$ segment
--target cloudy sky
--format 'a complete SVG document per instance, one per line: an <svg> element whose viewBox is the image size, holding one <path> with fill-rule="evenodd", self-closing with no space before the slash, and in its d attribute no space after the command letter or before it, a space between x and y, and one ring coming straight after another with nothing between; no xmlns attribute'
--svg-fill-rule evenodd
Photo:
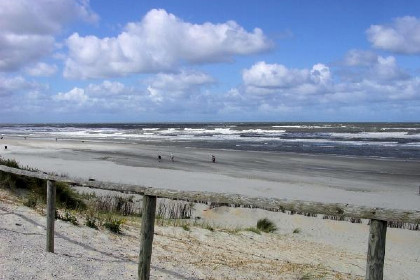
<svg viewBox="0 0 420 280"><path fill-rule="evenodd" d="M218 0L208 1L186 0L180 1L102 0L0 0L0 122L127 122L176 121L420 121L420 1L403 0L395 1L278 0L252 1Z"/></svg>

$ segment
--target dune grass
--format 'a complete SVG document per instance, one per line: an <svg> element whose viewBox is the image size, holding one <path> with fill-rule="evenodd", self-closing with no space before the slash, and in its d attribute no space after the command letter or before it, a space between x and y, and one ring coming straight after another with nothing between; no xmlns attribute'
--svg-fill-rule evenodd
<svg viewBox="0 0 420 280"><path fill-rule="evenodd" d="M277 228L275 224L270 220L266 218L265 218L257 221L257 229L258 229L263 232L270 233L271 233L277 230Z"/></svg>

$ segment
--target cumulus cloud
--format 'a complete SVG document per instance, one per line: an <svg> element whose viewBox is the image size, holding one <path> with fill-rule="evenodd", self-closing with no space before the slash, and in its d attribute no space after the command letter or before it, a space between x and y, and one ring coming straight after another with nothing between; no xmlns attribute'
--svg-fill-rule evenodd
<svg viewBox="0 0 420 280"><path fill-rule="evenodd" d="M81 36L76 32L67 39L67 46L69 50L69 56L66 62L64 76L70 78L91 78L121 76L132 73L154 73L162 71L172 70L181 63L186 62L192 64L226 61L232 60L234 55L244 55L261 52L269 49L273 45L265 36L261 29L256 28L250 33L233 21L217 24L210 23L196 24L186 22L172 14L168 13L164 10L153 9L147 13L141 21L127 24L122 33L115 37L99 38L95 36Z"/></svg>
<svg viewBox="0 0 420 280"><path fill-rule="evenodd" d="M370 77L374 80L388 81L399 80L403 80L409 78L409 75L402 69L397 65L395 57L391 56L386 57L378 56L377 63L374 64L370 73Z"/></svg>
<svg viewBox="0 0 420 280"><path fill-rule="evenodd" d="M150 80L150 86L157 89L168 91L182 91L187 90L193 87L209 84L214 82L214 79L209 75L205 73L196 71L182 71L175 74L162 73L158 74Z"/></svg>
<svg viewBox="0 0 420 280"><path fill-rule="evenodd" d="M205 73L196 71L186 71L184 70L176 74L162 73L158 74L148 81L148 85L147 89L153 101L158 102L175 100L180 98L187 99L191 95L200 93L202 87L213 83L216 81L211 76ZM178 100L182 102L184 100Z"/></svg>
<svg viewBox="0 0 420 280"><path fill-rule="evenodd" d="M120 82L113 82L106 80L100 84L89 84L87 88L86 89L87 94L91 95L104 97L105 96L113 96L131 92L132 90Z"/></svg>
<svg viewBox="0 0 420 280"><path fill-rule="evenodd" d="M73 20L80 19L90 21L96 21L98 16L89 9L89 1L63 0L52 1L46 0L18 0L14 1L0 1L0 71L6 72L19 70L21 67L34 62L51 52L54 48L55 41L54 36L62 29L63 25L68 23Z"/></svg>
<svg viewBox="0 0 420 280"><path fill-rule="evenodd" d="M372 64L377 62L378 58L378 56L375 52L371 51L353 49L353 50L348 51L344 58L344 65L349 66L367 66L372 65Z"/></svg>
<svg viewBox="0 0 420 280"><path fill-rule="evenodd" d="M397 62L394 56L388 56L386 57L380 56L371 51L357 50L350 50L345 56L343 60L342 79L346 81L354 81L352 82L361 81L367 79L374 81L381 81L382 83L391 82L397 80L404 80L409 78L409 74L405 70L398 66Z"/></svg>
<svg viewBox="0 0 420 280"><path fill-rule="evenodd" d="M67 92L63 93L64 92L59 92L57 95L53 96L53 99L57 101L63 101L70 102L74 103L81 104L85 103L88 99L88 97L85 93L85 91L84 89L75 87L71 90Z"/></svg>
<svg viewBox="0 0 420 280"><path fill-rule="evenodd" d="M106 80L104 82L97 84L92 83L84 87L75 87L66 92L60 92L50 97L49 103L53 104L52 108L58 113L69 114L74 114L83 112L83 115L98 114L112 114L116 115L131 114L142 111L146 108L153 111L152 102L147 97L145 89L141 89L134 87L128 86L120 82Z"/></svg>
<svg viewBox="0 0 420 280"><path fill-rule="evenodd" d="M28 81L24 78L20 76L10 77L11 78L8 77L0 76L0 96L7 96L17 94L20 92L25 91L29 92L32 91L40 90L45 88L46 87L38 83L32 81Z"/></svg>
<svg viewBox="0 0 420 280"><path fill-rule="evenodd" d="M26 69L26 73L32 76L42 77L46 77L54 75L57 71L57 67L56 65L52 65L41 62L39 63L38 63L32 67L27 67Z"/></svg>
<svg viewBox="0 0 420 280"><path fill-rule="evenodd" d="M312 67L312 69L292 69L280 64L268 64L264 62L258 62L248 69L243 70L242 77L247 92L259 94L267 94L279 92L285 93L285 94L294 92L309 94L314 93L330 82L331 78L329 67L323 64L317 64Z"/></svg>
<svg viewBox="0 0 420 280"><path fill-rule="evenodd" d="M420 54L420 19L410 16L404 16L406 17L395 18L392 24L384 25L371 25L369 29L366 31L368 40L372 43L373 47L393 52L405 54Z"/></svg>
<svg viewBox="0 0 420 280"><path fill-rule="evenodd" d="M378 104L384 105L405 102L420 102L420 77L413 77L401 68L393 56L383 57L371 52L353 50L345 56L341 65L333 71L327 66L323 64L317 64L310 68L298 69L289 68L280 64L268 64L260 61L242 72L243 84L239 87L231 90L226 94L227 106L234 108L246 108L247 111L256 110L260 112L286 112L288 107L299 111L304 109L311 110L323 110L343 108L347 106L364 106Z"/></svg>

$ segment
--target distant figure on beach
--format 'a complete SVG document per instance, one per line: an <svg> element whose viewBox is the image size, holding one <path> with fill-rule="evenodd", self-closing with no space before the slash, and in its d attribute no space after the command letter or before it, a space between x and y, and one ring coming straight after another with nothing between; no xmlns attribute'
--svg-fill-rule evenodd
<svg viewBox="0 0 420 280"><path fill-rule="evenodd" d="M216 161L216 159L214 155L212 155L211 158L212 158L212 162L215 163Z"/></svg>
<svg viewBox="0 0 420 280"><path fill-rule="evenodd" d="M58 139L56 137L55 139L56 143Z"/></svg>
<svg viewBox="0 0 420 280"><path fill-rule="evenodd" d="M7 146L3 147L6 149L4 150L7 150Z"/></svg>
<svg viewBox="0 0 420 280"><path fill-rule="evenodd" d="M158 155L158 161L160 162L162 158L161 155Z"/></svg>
<svg viewBox="0 0 420 280"><path fill-rule="evenodd" d="M174 162L174 156L171 152L170 157L171 161Z"/></svg>

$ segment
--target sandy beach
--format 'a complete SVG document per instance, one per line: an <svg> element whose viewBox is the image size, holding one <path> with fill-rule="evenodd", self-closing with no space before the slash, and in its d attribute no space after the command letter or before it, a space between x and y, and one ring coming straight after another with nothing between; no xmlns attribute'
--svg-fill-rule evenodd
<svg viewBox="0 0 420 280"><path fill-rule="evenodd" d="M369 225L334 221L296 215L269 212L263 210L220 207L209 210L204 205L196 205L195 215L200 215L202 223L211 224L216 228L212 231L198 226L192 226L188 232L181 227L157 225L155 229L154 248L152 258L151 279L263 279L284 280L311 279L360 280L364 279ZM56 222L55 253L45 253L45 216L26 207L18 205L5 192L0 189L0 263L0 279L122 279L137 279L137 269L140 229L138 220L130 220L124 224L121 235L116 235L105 230L98 231L84 226L77 226L58 220ZM384 271L386 280L415 280L420 272L420 236L418 231L414 231L389 228L387 235L387 242ZM277 232L257 234L253 232L238 229L255 226L257 219L269 217L278 227Z"/></svg>
<svg viewBox="0 0 420 280"><path fill-rule="evenodd" d="M37 139L9 138L1 140L1 144L9 146L7 150L1 149L0 156L15 159L22 165L37 168L41 170L85 179L92 178L98 180L169 189L235 193L251 196L271 197L324 202L336 202L377 207L404 209L420 209L419 187L420 183L420 162L415 160L388 159L361 157L349 157L329 155L317 155L290 153L276 153L199 149L164 145L157 143L134 144L126 143L122 144L107 142L69 141L49 139ZM213 153L216 157L216 163L210 162ZM170 154L174 154L174 163L170 159ZM158 161L157 156L162 155L162 160Z"/></svg>
<svg viewBox="0 0 420 280"><path fill-rule="evenodd" d="M149 143L137 144L39 139L10 138L1 140L2 145L8 145L7 150L1 149L1 157L15 159L22 165L69 176L182 190L202 190L214 192L240 193L248 195L328 202L340 202L361 205L405 209L420 209L420 198L418 194L420 162L412 160L406 160L281 153L246 152L185 148ZM307 279L364 279L368 232L367 221L357 224L252 209L222 207L210 209L205 205L197 204L195 214L202 222L223 228L243 228L255 226L257 219L268 217L279 227L276 233L259 235L245 230L234 234L221 230L211 231L193 226L190 232L178 227L157 227L152 260L152 279L303 279L304 274L313 277ZM45 252L45 217L25 207L13 205L3 198L1 205L0 241L3 245L0 254L3 279L21 279L33 273L31 259L39 256L41 265L36 267L35 279L121 279L136 279L139 227L125 224L122 237L58 221L57 251L54 258ZM385 280L416 279L420 273L420 232L401 229L388 229L385 262ZM216 156L216 163L210 162L212 153ZM170 159L171 152L175 158L174 163ZM158 162L157 155L162 155L162 160ZM16 263L22 264L15 271ZM58 269L51 269L50 262Z"/></svg>

